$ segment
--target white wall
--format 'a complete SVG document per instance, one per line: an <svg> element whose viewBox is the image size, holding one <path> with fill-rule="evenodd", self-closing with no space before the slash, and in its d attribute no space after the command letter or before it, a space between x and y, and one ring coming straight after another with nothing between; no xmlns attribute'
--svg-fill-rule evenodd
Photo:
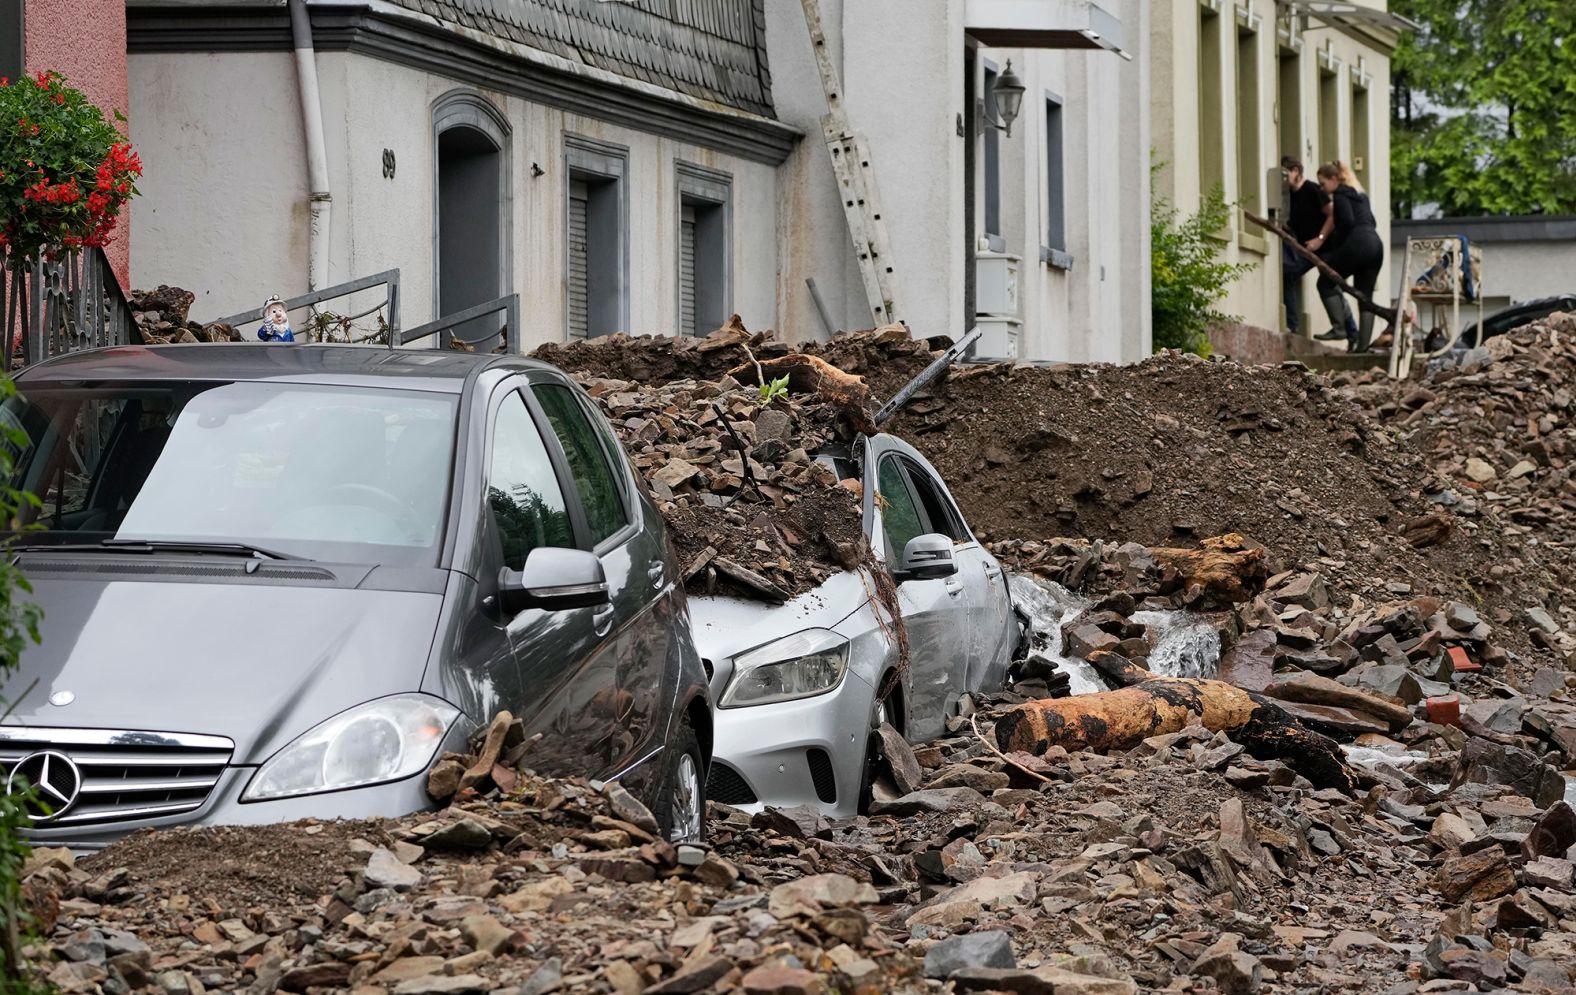
<svg viewBox="0 0 1576 995"><path fill-rule="evenodd" d="M305 171L293 68L288 56L139 54L131 57L137 143L145 161L144 195L133 237L138 251L135 284L177 283L199 293L192 316L203 321L257 305L272 292L286 297L306 292ZM549 108L498 92L477 91L501 111L512 128L511 212L513 290L520 293L524 348L565 338L563 135L569 132L628 146L629 329L632 333L674 333L677 328L677 159L732 174L732 305L750 327L770 327L775 319L777 286L777 178L773 167ZM401 270L401 322L409 328L435 318L433 287L434 168L431 105L457 85L449 79L359 55L323 52L318 58L333 201L329 279L339 282L393 267ZM395 178L383 177L383 149L396 153ZM375 295L360 295L343 310L376 302Z"/></svg>
<svg viewBox="0 0 1576 995"><path fill-rule="evenodd" d="M1148 173L1149 128L1147 110L1149 65L1102 51L978 51L980 56L1002 67L1009 56L1030 90L1011 138L1001 137L1003 224L1010 251L1022 257L1020 300L1026 358L1132 361L1149 354ZM966 203L974 197L976 229L983 223L982 184L965 188L965 139L958 134L959 116L974 113L965 103L965 39L961 0L939 0L919 6L905 0L823 0L823 23L843 80L845 105L852 125L869 143L897 269L899 311L917 336L958 335L972 323L964 313L966 250L980 232L966 230ZM813 276L839 328L866 328L872 323L821 132L825 103L800 5L786 2L767 5L769 49L777 114L808 135L779 173L783 263L778 292L781 326L792 338L824 335L804 284ZM1066 272L1040 264L1046 175L1043 98L1046 88L1064 97L1066 230L1076 265ZM1117 0L1130 48L1140 52L1147 46L1147 0Z"/></svg>
<svg viewBox="0 0 1576 995"><path fill-rule="evenodd" d="M131 230L134 286L179 285L197 294L192 316L207 320L261 305L270 294L304 293L307 277L307 183L293 65L289 52L250 54L129 56L131 138L145 166Z"/></svg>

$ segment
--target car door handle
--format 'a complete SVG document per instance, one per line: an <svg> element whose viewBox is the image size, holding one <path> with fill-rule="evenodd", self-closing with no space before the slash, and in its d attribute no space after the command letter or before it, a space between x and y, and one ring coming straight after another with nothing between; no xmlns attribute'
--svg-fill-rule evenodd
<svg viewBox="0 0 1576 995"><path fill-rule="evenodd" d="M648 567L647 576L651 583L656 584L661 584L664 578L665 572L665 563L659 561Z"/></svg>
<svg viewBox="0 0 1576 995"><path fill-rule="evenodd" d="M993 580L998 579L1002 574L1001 568L987 567L985 573L988 579Z"/></svg>
<svg viewBox="0 0 1576 995"><path fill-rule="evenodd" d="M948 580L945 585L947 591L950 597L961 597L964 592L964 586L960 581L954 580Z"/></svg>
<svg viewBox="0 0 1576 995"><path fill-rule="evenodd" d="M593 614L594 631L598 637L606 636L614 623L615 607L610 604L597 609Z"/></svg>

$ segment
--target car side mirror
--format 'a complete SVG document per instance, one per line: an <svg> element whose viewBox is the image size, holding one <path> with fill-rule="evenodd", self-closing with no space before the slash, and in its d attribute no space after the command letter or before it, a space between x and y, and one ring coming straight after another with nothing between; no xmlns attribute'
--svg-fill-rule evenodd
<svg viewBox="0 0 1576 995"><path fill-rule="evenodd" d="M925 534L909 540L903 552L895 579L899 581L937 579L953 576L958 570L954 555L954 544L952 539L942 534Z"/></svg>
<svg viewBox="0 0 1576 995"><path fill-rule="evenodd" d="M540 547L530 552L521 571L504 568L499 575L499 606L508 618L530 608L557 611L604 605L610 601L608 585L601 562L594 554L583 550L548 547Z"/></svg>

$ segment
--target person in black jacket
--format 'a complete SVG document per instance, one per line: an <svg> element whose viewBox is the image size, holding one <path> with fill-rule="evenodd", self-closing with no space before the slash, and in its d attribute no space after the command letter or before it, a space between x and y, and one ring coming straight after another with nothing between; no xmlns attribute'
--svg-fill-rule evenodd
<svg viewBox="0 0 1576 995"><path fill-rule="evenodd" d="M1315 250L1329 227L1329 195L1306 176L1302 162L1290 154L1281 159L1282 172L1286 186L1286 226L1300 243ZM1299 334L1301 314L1303 277L1313 268L1312 263L1288 245L1282 245L1283 291L1287 330L1294 335ZM1356 338L1356 324L1348 315L1346 325L1317 336L1324 341Z"/></svg>
<svg viewBox="0 0 1576 995"><path fill-rule="evenodd" d="M1337 272L1350 280L1354 288L1371 299L1384 261L1384 249L1369 200L1349 168L1339 161L1323 164L1318 171L1319 184L1331 197L1333 222L1328 234L1318 239L1317 253ZM1345 327L1349 312L1338 283L1326 275L1321 275L1317 287L1333 327ZM1348 339L1348 352L1367 352L1372 339L1374 314L1364 310L1359 317L1356 337Z"/></svg>

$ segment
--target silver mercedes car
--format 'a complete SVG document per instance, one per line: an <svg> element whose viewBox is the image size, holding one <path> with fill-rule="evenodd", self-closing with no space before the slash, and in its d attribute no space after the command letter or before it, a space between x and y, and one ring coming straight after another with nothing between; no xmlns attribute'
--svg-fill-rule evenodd
<svg viewBox="0 0 1576 995"><path fill-rule="evenodd" d="M893 436L865 438L850 459L832 461L840 476L863 479L863 530L895 582L910 654L910 668L902 670L894 630L867 574L846 571L779 607L723 596L689 599L698 650L710 669L714 711L714 758L709 777L709 799L747 809L812 805L833 817L851 816L867 807L881 742L875 730L886 721L914 743L940 736L964 692L1000 689L1022 634L1002 565L975 538L938 473L915 449Z"/></svg>

